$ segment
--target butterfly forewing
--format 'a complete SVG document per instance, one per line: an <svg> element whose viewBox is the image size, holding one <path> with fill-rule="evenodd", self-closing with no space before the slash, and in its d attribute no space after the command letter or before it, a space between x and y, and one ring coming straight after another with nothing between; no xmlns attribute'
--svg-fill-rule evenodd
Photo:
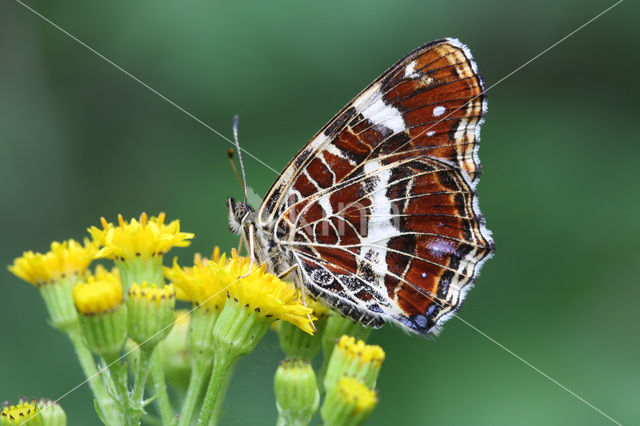
<svg viewBox="0 0 640 426"><path fill-rule="evenodd" d="M468 49L457 40L447 39L430 43L412 52L384 73L341 111L294 157L268 193L258 215L260 226L272 230L275 242L300 268L300 284L338 311L366 325L380 326L387 320L393 320L411 331L426 335L434 331L459 305L494 246L479 210L475 190L480 168L477 152L481 120L486 108L482 82Z"/></svg>

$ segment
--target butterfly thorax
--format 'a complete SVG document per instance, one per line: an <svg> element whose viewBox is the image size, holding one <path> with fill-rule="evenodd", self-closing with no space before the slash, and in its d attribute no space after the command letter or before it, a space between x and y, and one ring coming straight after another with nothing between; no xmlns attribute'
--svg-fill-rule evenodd
<svg viewBox="0 0 640 426"><path fill-rule="evenodd" d="M280 246L273 237L274 233L272 226L265 226L258 223L257 211L245 202L236 202L231 198L227 198L229 225L230 230L234 233L240 235L253 259L260 264L265 264L268 272L278 275L290 269L293 264L293 260L290 251L285 248Z"/></svg>

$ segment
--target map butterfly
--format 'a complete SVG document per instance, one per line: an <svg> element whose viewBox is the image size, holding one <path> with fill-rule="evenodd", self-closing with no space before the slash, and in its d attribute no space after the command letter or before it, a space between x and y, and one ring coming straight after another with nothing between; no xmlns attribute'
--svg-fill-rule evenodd
<svg viewBox="0 0 640 426"><path fill-rule="evenodd" d="M480 174L480 163L477 152L486 104L483 82L468 48L456 39L443 39L426 44L410 53L386 71L340 111L290 162L270 189L257 211L245 202L227 201L230 227L248 245L251 258L267 265L267 270L275 274L291 275L295 284L338 312L365 326L380 328L386 321L394 322L411 332L427 336L436 332L459 308L484 263L494 251L494 243L479 209L476 188Z"/></svg>

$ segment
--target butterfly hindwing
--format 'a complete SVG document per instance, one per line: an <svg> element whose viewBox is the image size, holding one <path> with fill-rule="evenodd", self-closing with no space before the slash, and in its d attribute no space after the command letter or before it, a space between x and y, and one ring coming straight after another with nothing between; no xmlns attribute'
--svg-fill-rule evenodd
<svg viewBox="0 0 640 426"><path fill-rule="evenodd" d="M459 307L483 263L491 254L493 243L479 211L475 189L481 168L477 155L480 125L486 108L482 82L468 49L457 40L447 39L430 43L412 52L384 73L342 110L294 157L266 196L258 215L261 225L272 230L277 245L287 252L299 267L301 284L330 306L365 325L380 326L387 320L393 320L411 331L426 335L437 330L438 326Z"/></svg>

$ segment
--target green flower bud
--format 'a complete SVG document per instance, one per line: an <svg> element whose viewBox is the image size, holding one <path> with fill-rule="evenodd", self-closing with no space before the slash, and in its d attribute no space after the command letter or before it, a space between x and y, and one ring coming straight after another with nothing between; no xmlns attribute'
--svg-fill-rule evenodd
<svg viewBox="0 0 640 426"><path fill-rule="evenodd" d="M290 323L278 320L276 328L279 336L280 344L287 357L292 359L297 358L305 360L310 360L318 354L322 345L322 340L320 336L322 335L327 322L329 310L319 302L308 298L307 303L307 307L313 309L313 315L317 318L314 323L317 332L314 336L304 332L297 327Z"/></svg>
<svg viewBox="0 0 640 426"><path fill-rule="evenodd" d="M159 289L155 283L150 285L146 281L141 285L133 283L128 292L129 296L127 300L127 326L130 337L140 345L142 349L153 348L170 333L175 317L175 290L172 284Z"/></svg>
<svg viewBox="0 0 640 426"><path fill-rule="evenodd" d="M191 356L188 343L188 331L192 315L186 310L180 310L176 312L176 321L167 338L159 343L158 349L165 374L170 384L183 391L186 391L188 385L191 372Z"/></svg>
<svg viewBox="0 0 640 426"><path fill-rule="evenodd" d="M281 426L306 425L310 422L318 409L320 397L316 382L315 374L311 365L308 361L298 360L285 360L277 369L274 380L274 386L276 401L279 417L277 425Z"/></svg>
<svg viewBox="0 0 640 426"><path fill-rule="evenodd" d="M43 426L67 426L67 418L65 413L61 406L55 402L51 400L45 399L41 399L37 401L37 406L40 411L40 413L43 422Z"/></svg>

